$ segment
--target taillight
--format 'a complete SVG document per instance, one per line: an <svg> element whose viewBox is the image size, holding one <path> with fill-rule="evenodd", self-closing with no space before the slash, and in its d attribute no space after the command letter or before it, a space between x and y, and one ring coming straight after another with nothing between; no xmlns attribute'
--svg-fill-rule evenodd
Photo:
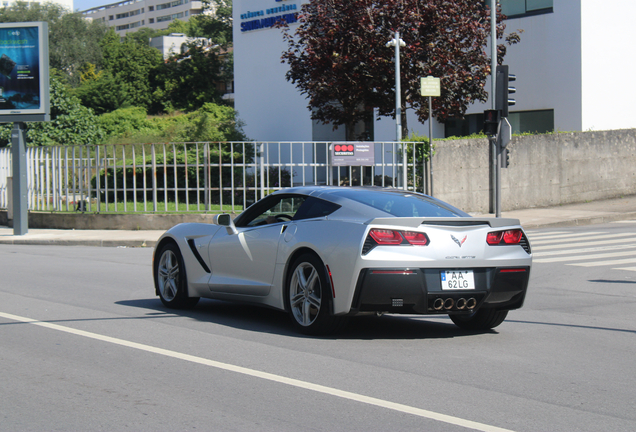
<svg viewBox="0 0 636 432"><path fill-rule="evenodd" d="M402 233L404 237L410 244L414 245L418 245L422 246L428 244L429 239L428 238L425 233L417 232L407 231Z"/></svg>
<svg viewBox="0 0 636 432"><path fill-rule="evenodd" d="M379 245L396 245L402 243L403 239L398 231L382 229L372 229L369 234Z"/></svg>
<svg viewBox="0 0 636 432"><path fill-rule="evenodd" d="M487 234L487 243L490 245L497 245L500 243L503 236L503 232L491 232Z"/></svg>
<svg viewBox="0 0 636 432"><path fill-rule="evenodd" d="M502 244L511 245L519 244L522 238L523 234L520 229L514 229L512 230L501 231L495 232L491 232L487 234L487 238L486 240L489 245L498 245Z"/></svg>
<svg viewBox="0 0 636 432"><path fill-rule="evenodd" d="M509 244L517 244L520 242L522 235L522 231L517 229L518 230L513 230L505 231L503 237L504 243Z"/></svg>
<svg viewBox="0 0 636 432"><path fill-rule="evenodd" d="M362 255L365 255L377 246L393 246L397 245L426 246L430 244L430 240L426 233L411 231L403 231L387 229L372 228L365 240L362 250Z"/></svg>

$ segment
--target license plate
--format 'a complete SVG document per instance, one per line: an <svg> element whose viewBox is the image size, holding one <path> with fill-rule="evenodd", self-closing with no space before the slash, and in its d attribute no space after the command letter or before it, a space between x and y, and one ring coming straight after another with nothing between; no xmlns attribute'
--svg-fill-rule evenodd
<svg viewBox="0 0 636 432"><path fill-rule="evenodd" d="M474 277L473 270L448 270L441 272L441 281L443 290L466 290L475 289Z"/></svg>

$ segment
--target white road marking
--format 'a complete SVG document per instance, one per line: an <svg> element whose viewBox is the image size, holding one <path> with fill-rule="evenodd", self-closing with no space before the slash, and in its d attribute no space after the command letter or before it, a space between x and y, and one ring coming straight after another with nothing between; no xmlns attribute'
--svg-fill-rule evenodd
<svg viewBox="0 0 636 432"><path fill-rule="evenodd" d="M625 264L636 263L636 257L628 259L616 260L599 261L590 263L575 263L569 264L575 266L587 267L606 266L612 266L621 264Z"/></svg>
<svg viewBox="0 0 636 432"><path fill-rule="evenodd" d="M564 247L573 249L583 247L594 246L608 244L612 244L627 243L636 241L636 237L629 238L624 238L585 242L562 244L541 246L535 247L535 244L531 242L532 249L541 251L553 249L563 249Z"/></svg>
<svg viewBox="0 0 636 432"><path fill-rule="evenodd" d="M626 237L626 234L624 233L607 234L603 233L593 235L589 235L592 233L586 233L582 234L577 234L576 236L568 237L569 241L589 241L594 240L615 238ZM550 244L559 243L564 246L568 246L568 243L564 243L564 239L562 238L557 239L533 240L531 237L530 239L533 245L545 245Z"/></svg>
<svg viewBox="0 0 636 432"><path fill-rule="evenodd" d="M589 248L570 250L571 249L553 251L543 252L537 252L533 251L533 257L538 257L558 255L575 254L579 254L595 252L607 251L621 249L619 250L631 249L636 248L636 244L632 244L626 245L605 246Z"/></svg>
<svg viewBox="0 0 636 432"><path fill-rule="evenodd" d="M636 220L622 220L618 221L614 221L610 223L636 223Z"/></svg>
<svg viewBox="0 0 636 432"><path fill-rule="evenodd" d="M560 234L567 234L572 232L570 231L559 231L547 232L541 231L529 230L525 232L527 233L526 234L530 236L536 236L541 237Z"/></svg>
<svg viewBox="0 0 636 432"><path fill-rule="evenodd" d="M636 267L627 267L625 268L615 268L612 270L623 270L632 271L636 271Z"/></svg>
<svg viewBox="0 0 636 432"><path fill-rule="evenodd" d="M580 261L585 260L602 259L623 256L636 256L636 251L631 250L627 251L609 253L595 254L591 255L573 256L561 257L545 258L533 259L533 262L539 262L543 263L552 262Z"/></svg>
<svg viewBox="0 0 636 432"><path fill-rule="evenodd" d="M446 423L466 428L486 432L512 432L510 430L435 412L358 394L333 388L256 370L199 357L107 336L28 318L0 312L0 316L10 320L31 324L50 329L126 347L207 366L242 374L303 389L325 394L363 403Z"/></svg>
<svg viewBox="0 0 636 432"><path fill-rule="evenodd" d="M575 233L567 232L560 232L558 233L543 233L539 235L534 234L532 235L528 235L531 241L535 241L555 239L559 239L590 235L604 234L604 232Z"/></svg>

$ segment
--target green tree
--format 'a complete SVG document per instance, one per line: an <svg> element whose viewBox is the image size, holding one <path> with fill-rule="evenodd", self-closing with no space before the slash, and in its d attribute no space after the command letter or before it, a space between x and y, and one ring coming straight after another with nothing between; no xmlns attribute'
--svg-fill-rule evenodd
<svg viewBox="0 0 636 432"><path fill-rule="evenodd" d="M208 102L222 103L221 94L217 89L216 84L227 79L227 60L221 55L218 47L203 47L194 43L189 45L189 51L182 55L177 55L170 58L156 69L154 80L155 91L153 97L155 102L151 112L171 112L175 110L188 111L193 111L198 109Z"/></svg>
<svg viewBox="0 0 636 432"><path fill-rule="evenodd" d="M211 39L213 43L222 47L226 48L232 45L233 20L232 19L232 0L203 0L203 9L212 13L205 13L192 16L188 22L190 27L186 35L193 37L203 37Z"/></svg>
<svg viewBox="0 0 636 432"><path fill-rule="evenodd" d="M127 38L134 40L136 44L149 46L150 39L163 34L163 31L157 30L147 27L143 27L135 32L131 32L126 35Z"/></svg>
<svg viewBox="0 0 636 432"><path fill-rule="evenodd" d="M67 82L74 86L79 85L79 71L87 62L100 66L102 57L101 47L99 43L105 34L107 28L103 23L96 21L87 21L81 14L75 13L55 3L17 2L9 7L5 7L0 14L0 22L21 22L44 21L49 24L49 58L50 66L62 72L65 76Z"/></svg>
<svg viewBox="0 0 636 432"><path fill-rule="evenodd" d="M84 106L90 108L98 115L118 109L131 106L133 101L128 92L128 84L119 82L109 71L101 71L92 79L83 79L81 86L76 89L73 94L78 97Z"/></svg>
<svg viewBox="0 0 636 432"><path fill-rule="evenodd" d="M153 90L150 83L155 69L162 64L162 56L158 50L147 45L140 44L132 37L126 37L122 43L112 28L101 42L103 53L103 69L113 77L112 83L123 87L128 95L130 103L135 106L150 107Z"/></svg>

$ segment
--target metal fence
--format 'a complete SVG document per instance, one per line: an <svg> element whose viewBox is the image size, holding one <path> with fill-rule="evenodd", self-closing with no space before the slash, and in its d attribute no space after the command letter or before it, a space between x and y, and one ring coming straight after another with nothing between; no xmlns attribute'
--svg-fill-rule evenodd
<svg viewBox="0 0 636 432"><path fill-rule="evenodd" d="M425 143L374 142L375 162L372 166L331 166L329 142L200 142L196 143L169 143L86 146L55 146L27 148L28 209L34 211L72 212L79 211L106 213L139 212L239 212L257 200L274 191L291 186L310 185L373 185L426 190L422 182L424 167ZM0 208L7 208L10 192L7 187L7 177L11 177L11 160L10 149L0 149Z"/></svg>

